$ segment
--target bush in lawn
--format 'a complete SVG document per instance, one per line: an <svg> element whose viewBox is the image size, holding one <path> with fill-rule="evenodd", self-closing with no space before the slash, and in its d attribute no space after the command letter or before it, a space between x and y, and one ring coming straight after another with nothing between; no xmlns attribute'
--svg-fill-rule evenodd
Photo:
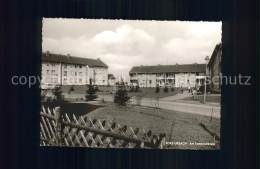
<svg viewBox="0 0 260 169"><path fill-rule="evenodd" d="M174 92L174 88L172 86L171 91L172 92Z"/></svg>
<svg viewBox="0 0 260 169"><path fill-rule="evenodd" d="M160 91L159 85L158 87L157 85L155 92L155 93L159 93Z"/></svg>
<svg viewBox="0 0 260 169"><path fill-rule="evenodd" d="M135 89L135 92L140 92L140 88L138 84Z"/></svg>
<svg viewBox="0 0 260 169"><path fill-rule="evenodd" d="M46 99L47 92L45 90L41 90L41 102L44 102Z"/></svg>
<svg viewBox="0 0 260 169"><path fill-rule="evenodd" d="M54 97L53 102L63 102L64 100L64 96L62 94L63 92L60 85L59 85L55 86L55 87L52 93L53 93Z"/></svg>
<svg viewBox="0 0 260 169"><path fill-rule="evenodd" d="M48 96L46 99L47 104L48 103L53 102L53 101L52 97Z"/></svg>
<svg viewBox="0 0 260 169"><path fill-rule="evenodd" d="M125 106L126 104L130 99L129 95L128 97L128 93L127 91L124 87L120 87L116 93L115 94L114 99L114 103L118 104L119 105Z"/></svg>
<svg viewBox="0 0 260 169"><path fill-rule="evenodd" d="M131 86L130 89L129 93L130 91L130 93L134 92L134 86Z"/></svg>
<svg viewBox="0 0 260 169"><path fill-rule="evenodd" d="M97 86L96 88L94 87L92 86L94 85L88 85L88 89L86 91L87 95L86 93L85 97L87 101L91 101L97 98L97 97L96 93L98 89L97 90Z"/></svg>
<svg viewBox="0 0 260 169"><path fill-rule="evenodd" d="M71 86L69 91L72 92L74 91L74 86L73 85Z"/></svg>
<svg viewBox="0 0 260 169"><path fill-rule="evenodd" d="M166 85L165 88L162 90L166 93L168 93L168 87Z"/></svg>

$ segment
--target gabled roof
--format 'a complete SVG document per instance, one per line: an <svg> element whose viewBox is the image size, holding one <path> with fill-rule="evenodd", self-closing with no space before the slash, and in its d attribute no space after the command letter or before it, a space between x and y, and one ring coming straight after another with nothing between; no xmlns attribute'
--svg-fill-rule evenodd
<svg viewBox="0 0 260 169"><path fill-rule="evenodd" d="M46 53L42 53L42 61L48 62L52 62L68 64L89 65L87 66L92 67L103 67L108 68L108 66L103 62L99 59L95 59L83 58L71 56L64 55L58 54Z"/></svg>
<svg viewBox="0 0 260 169"><path fill-rule="evenodd" d="M205 72L206 66L205 64L187 64L179 65L175 64L177 65L166 65L148 66L136 66L132 67L132 68L129 73L131 74L132 73L171 73L169 72L177 73L200 72Z"/></svg>
<svg viewBox="0 0 260 169"><path fill-rule="evenodd" d="M213 64L218 53L218 52L222 50L222 43L220 43L216 45L214 50L211 56L210 60L208 64L208 67L211 67Z"/></svg>

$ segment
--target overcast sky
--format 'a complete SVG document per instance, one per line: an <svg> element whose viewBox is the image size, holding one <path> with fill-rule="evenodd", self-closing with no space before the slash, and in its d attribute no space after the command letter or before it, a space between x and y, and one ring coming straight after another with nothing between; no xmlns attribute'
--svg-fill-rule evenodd
<svg viewBox="0 0 260 169"><path fill-rule="evenodd" d="M73 56L91 58L99 58L109 66L109 73L116 75L122 75L127 76L130 70L133 66L148 65L155 65L159 64L163 65L180 64L205 63L204 58L211 55L214 49L215 45L221 42L221 22L195 22L173 21L143 21L121 20L100 20L78 19L51 19L43 18L43 35L42 52L49 51L58 54L69 54Z"/></svg>

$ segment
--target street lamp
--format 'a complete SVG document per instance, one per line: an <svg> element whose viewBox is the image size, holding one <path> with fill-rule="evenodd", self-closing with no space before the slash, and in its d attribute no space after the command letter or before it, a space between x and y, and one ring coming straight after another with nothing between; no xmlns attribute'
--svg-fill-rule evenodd
<svg viewBox="0 0 260 169"><path fill-rule="evenodd" d="M204 103L203 101L204 105L206 101L206 87L207 83L206 85L207 73L207 65L210 59L209 60L209 56L206 56L205 58L206 66L205 71L205 75L204 88Z"/></svg>

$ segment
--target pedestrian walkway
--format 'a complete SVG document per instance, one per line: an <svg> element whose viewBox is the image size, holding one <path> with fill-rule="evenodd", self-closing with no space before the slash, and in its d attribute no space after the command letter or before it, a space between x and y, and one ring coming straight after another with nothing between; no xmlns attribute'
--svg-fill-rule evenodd
<svg viewBox="0 0 260 169"><path fill-rule="evenodd" d="M179 93L173 96L171 96L160 99L162 101L173 101L180 100L186 98L191 97L191 93L188 93L188 91L184 91L183 93Z"/></svg>

